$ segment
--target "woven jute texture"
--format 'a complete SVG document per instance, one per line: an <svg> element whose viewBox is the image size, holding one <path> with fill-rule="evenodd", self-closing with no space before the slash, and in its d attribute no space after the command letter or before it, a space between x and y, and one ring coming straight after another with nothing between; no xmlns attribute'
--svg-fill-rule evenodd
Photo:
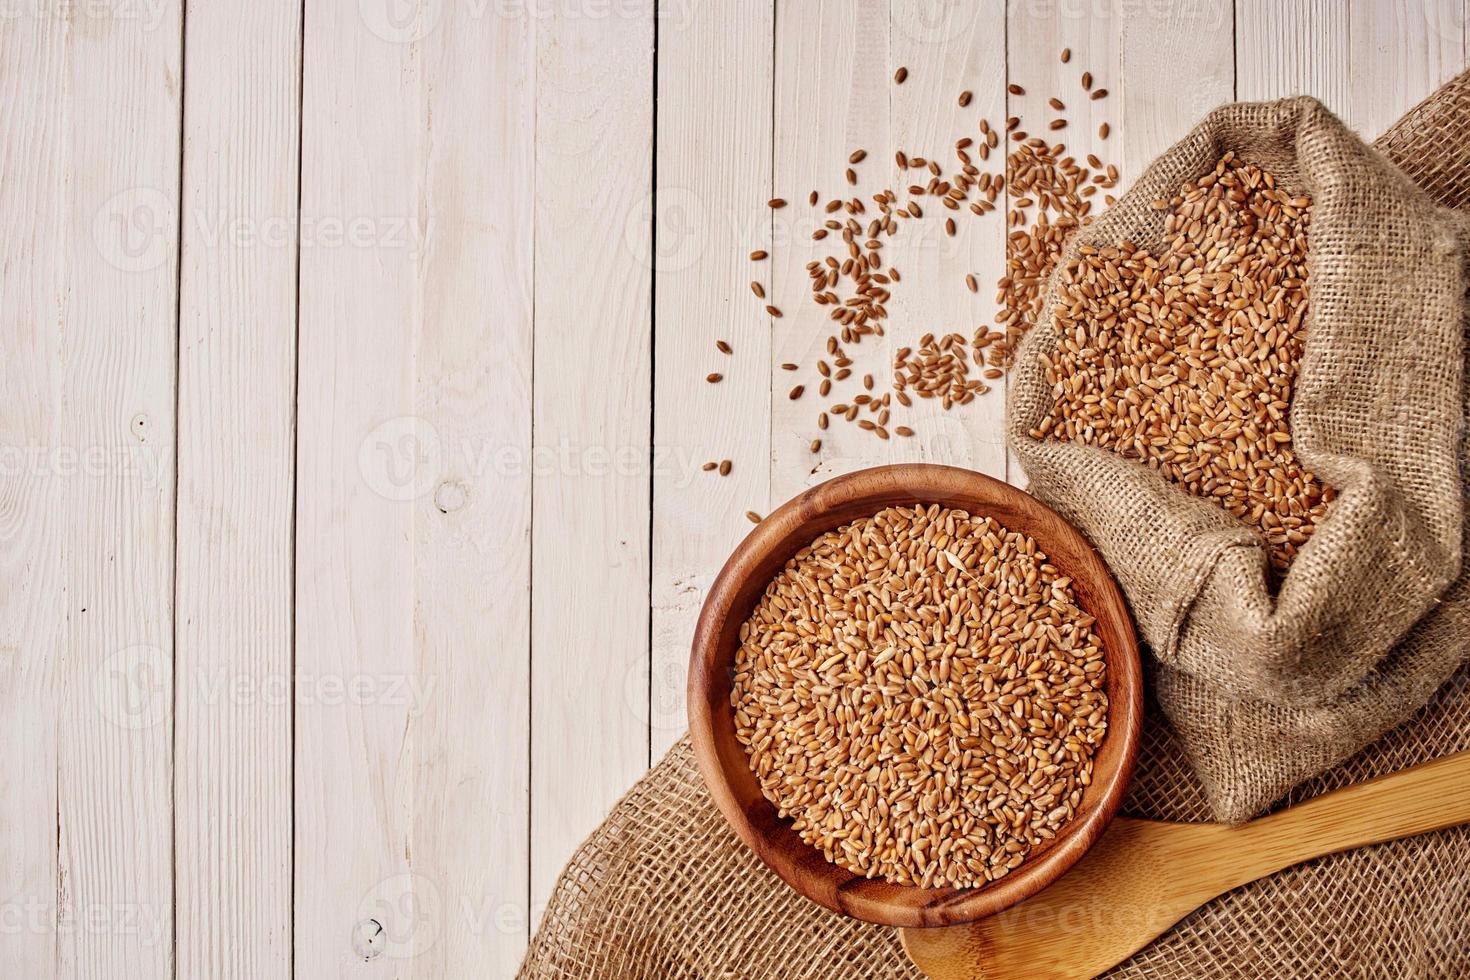
<svg viewBox="0 0 1470 980"><path fill-rule="evenodd" d="M1028 435L1049 414L1054 398L1040 359L1057 351L1057 334L1046 321L1033 330L1019 352L1009 391L1008 431L1032 490L1086 533L1117 575L1157 668L1154 691L1205 784L1216 817L1234 822L1254 815L1295 785L1346 758L1410 715L1461 664L1470 635L1458 610L1446 614L1445 596L1461 567L1465 270L1461 215L1440 205L1312 98L1221 107L1149 167L1119 202L1071 240L1061 262L1071 262L1082 244L1100 247L1126 241L1163 250L1165 213L1153 207L1229 151L1272 172L1280 185L1313 197L1306 342L1291 411L1293 445L1300 460L1339 493L1275 591L1269 578L1265 540L1209 499L1191 496L1151 468L1100 447ZM1053 277L1045 308L1052 308L1061 274Z"/></svg>
<svg viewBox="0 0 1470 980"><path fill-rule="evenodd" d="M759 863L728 829L704 790L687 741L680 742L622 801L564 869L521 970L522 979L611 978L618 980L853 980L920 977L899 948L896 932L843 919L798 897ZM1470 977L1470 828L1459 828L1316 860L1235 890L1198 910L1107 977L1131 980L1317 980L1433 980ZM1412 718L1348 760L1297 786L1277 806L1470 747L1470 666L1442 685L1404 694L1421 706ZM1394 127L1377 145L1443 205L1465 208L1470 200L1470 78L1469 73L1447 86ZM1137 817L1190 821L1212 819L1211 798L1170 721L1151 704L1139 770L1126 811ZM1470 587L1462 577L1444 591L1433 615L1419 619L1394 655L1448 658L1442 647L1463 635L1470 607ZM1464 392L1455 390L1453 404L1464 405Z"/></svg>

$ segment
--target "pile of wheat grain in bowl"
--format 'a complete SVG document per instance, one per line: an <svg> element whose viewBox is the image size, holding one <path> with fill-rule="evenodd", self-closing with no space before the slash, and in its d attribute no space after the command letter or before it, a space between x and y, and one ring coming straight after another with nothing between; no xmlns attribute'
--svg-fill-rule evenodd
<svg viewBox="0 0 1470 980"><path fill-rule="evenodd" d="M1303 466L1293 450L1289 419L1293 390L1305 342L1309 289L1307 261L1311 200L1281 189L1269 173L1226 152L1203 178L1182 184L1175 198L1153 202L1156 209L1167 212L1161 254L1127 243L1105 248L1084 247L1064 271L1053 316L1059 350L1042 361L1055 398L1051 413L1031 435L1101 446L1146 463L1193 495L1211 499L1264 535L1273 574L1282 576L1336 494Z"/></svg>
<svg viewBox="0 0 1470 980"><path fill-rule="evenodd" d="M937 505L889 508L824 534L793 557L770 583L741 631L731 698L737 733L765 796L805 840L836 864L866 877L925 887L973 887L1004 877L1071 820L1092 777L1093 756L1108 727L1104 656L1090 616L1078 605L1067 579L1028 537L987 518Z"/></svg>

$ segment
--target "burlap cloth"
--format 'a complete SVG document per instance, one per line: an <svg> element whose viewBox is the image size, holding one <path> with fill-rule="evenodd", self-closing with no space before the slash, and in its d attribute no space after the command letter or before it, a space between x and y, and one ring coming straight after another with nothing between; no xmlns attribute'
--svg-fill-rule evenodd
<svg viewBox="0 0 1470 980"><path fill-rule="evenodd" d="M1410 715L1464 660L1465 619L1441 602L1461 570L1465 275L1464 216L1437 203L1312 98L1223 106L1149 166L1117 204L1073 237L1061 259L1065 266L1084 245L1103 247L1127 240L1159 252L1166 248L1165 215L1150 202L1174 196L1182 182L1207 172L1226 150L1267 169L1282 187L1311 194L1310 300L1304 352L1291 408L1292 443L1299 459L1339 494L1275 591L1268 574L1266 541L1211 500L1190 496L1155 470L1105 448L1029 435L1050 413L1054 397L1041 360L1057 351L1058 335L1047 321L1030 333L1018 354L1008 390L1008 433L1034 493L1076 524L1102 553L1129 599L1141 635L1158 666L1153 690L1204 783L1216 817L1234 822L1253 816L1292 787L1346 758ZM1052 279L1045 308L1054 307L1062 275Z"/></svg>
<svg viewBox="0 0 1470 980"><path fill-rule="evenodd" d="M773 876L732 834L706 795L686 739L677 745L620 803L564 869L520 972L520 978L616 978L624 980L761 980L768 978L920 977L899 947L896 931L844 919L802 899ZM1245 886L1200 909L1107 977L1155 980L1354 978L1462 978L1470 976L1470 828L1458 828L1319 859ZM1408 694L1421 706L1412 718L1348 760L1294 788L1280 805L1470 747L1470 667L1462 667L1446 684ZM1436 200L1447 207L1470 208L1470 79L1467 72L1410 113L1375 145ZM1139 771L1126 811L1141 817L1189 821L1211 819L1211 800L1167 719L1151 703ZM1397 646L1392 656L1463 663L1470 586L1460 577ZM1454 398L1470 416L1463 390Z"/></svg>

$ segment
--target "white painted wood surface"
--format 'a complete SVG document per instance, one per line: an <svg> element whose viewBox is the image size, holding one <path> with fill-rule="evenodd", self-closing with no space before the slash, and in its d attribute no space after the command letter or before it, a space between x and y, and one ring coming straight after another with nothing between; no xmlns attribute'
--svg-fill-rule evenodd
<svg viewBox="0 0 1470 980"><path fill-rule="evenodd" d="M764 272L771 303L784 313L772 322L772 362L769 369L771 463L769 499L735 507L736 514L752 508L760 514L831 475L892 460L892 444L840 421L820 432L815 421L821 409L861 392L860 378L868 371L879 377L889 374L892 350L887 336L870 335L841 347L854 362L852 377L835 385L831 399L818 398L817 358L833 359L826 353L826 339L838 330L828 310L811 302L807 262L847 257L837 231L821 242L810 237L828 219L847 221L847 211L826 214L826 202L861 197L869 211L856 216L864 226L877 214L870 197L887 186L891 176L889 6L884 0L824 3L776 3L773 113L774 141L773 192L794 201L788 217L777 216L774 228L782 233L768 261L751 264ZM851 283L844 279L832 290L844 299L851 294ZM808 389L802 398L793 402L788 395L797 383ZM848 161L856 150L865 150L867 158L852 166ZM844 173L851 166L859 182L849 186ZM821 436L821 452L810 453L810 441ZM811 189L819 192L816 209L807 203ZM800 365L798 372L781 369L785 363Z"/></svg>
<svg viewBox="0 0 1470 980"><path fill-rule="evenodd" d="M4 568L0 600L0 861L0 974L33 978L169 977L173 972L173 732L175 396L181 71L180 5L167 1L136 17L66 15L45 3L0 23L0 217L5 230L0 277L0 434L5 463L0 481L0 530Z"/></svg>
<svg viewBox="0 0 1470 980"><path fill-rule="evenodd" d="M291 715L296 297L301 7L291 0L264 0L250 5L191 4L185 70L179 333L177 566L175 639L174 830L177 973L181 977L248 976L262 980L284 980L291 975L292 859L292 758Z"/></svg>
<svg viewBox="0 0 1470 980"><path fill-rule="evenodd" d="M1467 38L1465 0L1237 0L1236 23L1237 94L1240 99L1268 99L1301 94L1314 95L1369 139L1386 129L1395 119L1464 67Z"/></svg>
<svg viewBox="0 0 1470 980"><path fill-rule="evenodd" d="M1351 0L1349 7L1349 80L1346 119L1371 139L1389 127L1407 107L1412 106L1439 85L1460 72L1465 64L1466 36L1466 8L1463 0Z"/></svg>
<svg viewBox="0 0 1470 980"><path fill-rule="evenodd" d="M1231 101L1235 83L1235 51L1232 34L1234 10L1229 0L1195 0L1169 7L1163 17L1126 19L1119 25L1118 63L1109 70L1115 95L1106 101L1116 135L1110 139L1106 154L1096 142L1099 155L1118 165L1126 188L1151 161L1191 129L1210 109ZM1096 126L1088 134L1096 136Z"/></svg>
<svg viewBox="0 0 1470 980"><path fill-rule="evenodd" d="M770 248L773 230L786 228L805 200L773 213L766 204L773 195L771 104L773 0L720 0L689 6L687 18L661 20L658 52L657 211L651 198L636 235L648 234L654 274L656 322L670 327L655 332L655 447L653 488L651 666L646 685L652 763L683 734L688 644L705 594L728 554L749 529L743 510L768 506L770 473L769 374L771 359L771 320L746 284L755 280L768 287L770 262L750 263L749 251ZM729 458L731 473L723 477L703 465ZM704 380L712 372L726 376L719 384ZM730 356L716 349L721 339L731 346ZM640 696L635 673L633 698Z"/></svg>
<svg viewBox="0 0 1470 980"><path fill-rule="evenodd" d="M894 350L921 334L992 324L1005 218L959 215L953 240L936 214L884 241L885 261L904 272L883 337L848 346L856 375L821 400L812 366L832 324L807 298L806 261L829 254L809 236L826 216L806 196L869 195L897 180L895 149L953 161L954 141L984 118L1048 119L1051 94L1067 102L1069 151L1117 163L1126 183L1215 103L1310 92L1371 136L1466 63L1463 0L1196 0L1094 9L1028 0L619 3L268 3L208 9L169 1L122 7L20 5L0 20L0 215L6 228L0 288L0 745L15 763L0 770L0 975L29 977L510 977L560 867L613 802L680 734L687 639L706 588L746 521L827 475L892 459L928 459L1005 475L1001 390L951 414L923 402L893 417L921 435L885 442L840 423L819 434L814 417L870 372L885 391ZM842 180L848 154L866 149L856 190ZM749 281L761 281L785 316L767 316ZM1084 102L1082 69L1112 94ZM729 457L728 478L699 468Z"/></svg>
<svg viewBox="0 0 1470 980"><path fill-rule="evenodd" d="M350 4L307 3L304 18L296 522L296 685L332 684L333 698L295 699L295 868L294 967L303 976L393 977L403 959L413 959L432 924L420 924L415 913L430 906L431 881L410 863L418 731L402 698L383 703L371 694L347 697L347 682L382 687L418 672L418 524L431 504L443 445L420 409L417 351L423 327L421 281L423 166L429 136L422 99L426 52L411 39L418 24L367 23ZM347 244L347 222L360 222L361 235Z"/></svg>
<svg viewBox="0 0 1470 980"><path fill-rule="evenodd" d="M532 908L542 907L566 859L647 765L650 592L652 274L651 237L643 233L652 201L654 5L651 0L629 1L596 16L576 5L555 6L537 21L534 444L548 460L535 469L532 567L531 816L535 826L530 855Z"/></svg>
<svg viewBox="0 0 1470 980"><path fill-rule="evenodd" d="M911 74L902 86L889 86L889 111L893 148L878 154L883 176L898 192L929 177L897 168L894 150L938 160L948 180L963 166L955 146L963 138L981 141L980 120L1003 132L1007 115L1005 3L1000 0L944 5L918 0L897 0L890 7L890 77L901 66ZM903 277L889 304L889 357L875 371L881 393L892 380L892 353L902 346L915 347L923 333L956 333L970 339L979 325L996 327L995 281L1003 265L1007 229L1003 194L995 211L977 217L964 205L954 213L927 199L923 218L905 222L887 247L889 264L900 269ZM961 409L945 412L938 400L914 398L911 409L894 405L892 425L908 425L917 435L893 440L892 462L934 462L967 467L1004 480L1008 472L1004 438L1004 378L985 382L993 389ZM981 171L1001 169L1000 146L985 162L973 146L966 151ZM966 274L974 275L980 288L971 294L965 281ZM956 236L947 236L943 222L953 216ZM959 106L960 95L972 92L968 106ZM972 364L971 375L980 379L983 367Z"/></svg>
<svg viewBox="0 0 1470 980"><path fill-rule="evenodd" d="M438 479L415 512L416 662L407 678L415 759L413 780L397 789L397 807L415 812L405 867L426 889L415 922L424 952L397 966L394 977L509 975L518 963L529 926L524 902L529 880L530 599L524 587L530 578L532 510L531 427L535 189L533 130L536 114L535 23L526 17L476 17L471 7L446 3L437 27L419 43L424 73L420 96L426 135L416 216L421 322L416 360L416 413L439 435L442 457Z"/></svg>
<svg viewBox="0 0 1470 980"><path fill-rule="evenodd" d="M526 937L529 748L532 294L536 48L531 18L480 16L460 5L418 9L417 19L394 19L378 8L308 4L304 64L297 539L295 971L297 976L434 977L511 971Z"/></svg>

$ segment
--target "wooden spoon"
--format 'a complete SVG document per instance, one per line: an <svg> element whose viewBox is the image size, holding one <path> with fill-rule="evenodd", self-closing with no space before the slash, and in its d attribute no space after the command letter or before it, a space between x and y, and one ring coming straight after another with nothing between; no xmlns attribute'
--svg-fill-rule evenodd
<svg viewBox="0 0 1470 980"><path fill-rule="evenodd" d="M1187 824L1116 818L1099 842L1068 873L1030 899L984 920L961 926L903 930L903 945L920 970L933 980L1088 980L1125 960L1198 907L1239 886L1307 860L1350 849L1470 823L1470 751L1464 751L1404 771L1344 788L1243 825Z"/></svg>

